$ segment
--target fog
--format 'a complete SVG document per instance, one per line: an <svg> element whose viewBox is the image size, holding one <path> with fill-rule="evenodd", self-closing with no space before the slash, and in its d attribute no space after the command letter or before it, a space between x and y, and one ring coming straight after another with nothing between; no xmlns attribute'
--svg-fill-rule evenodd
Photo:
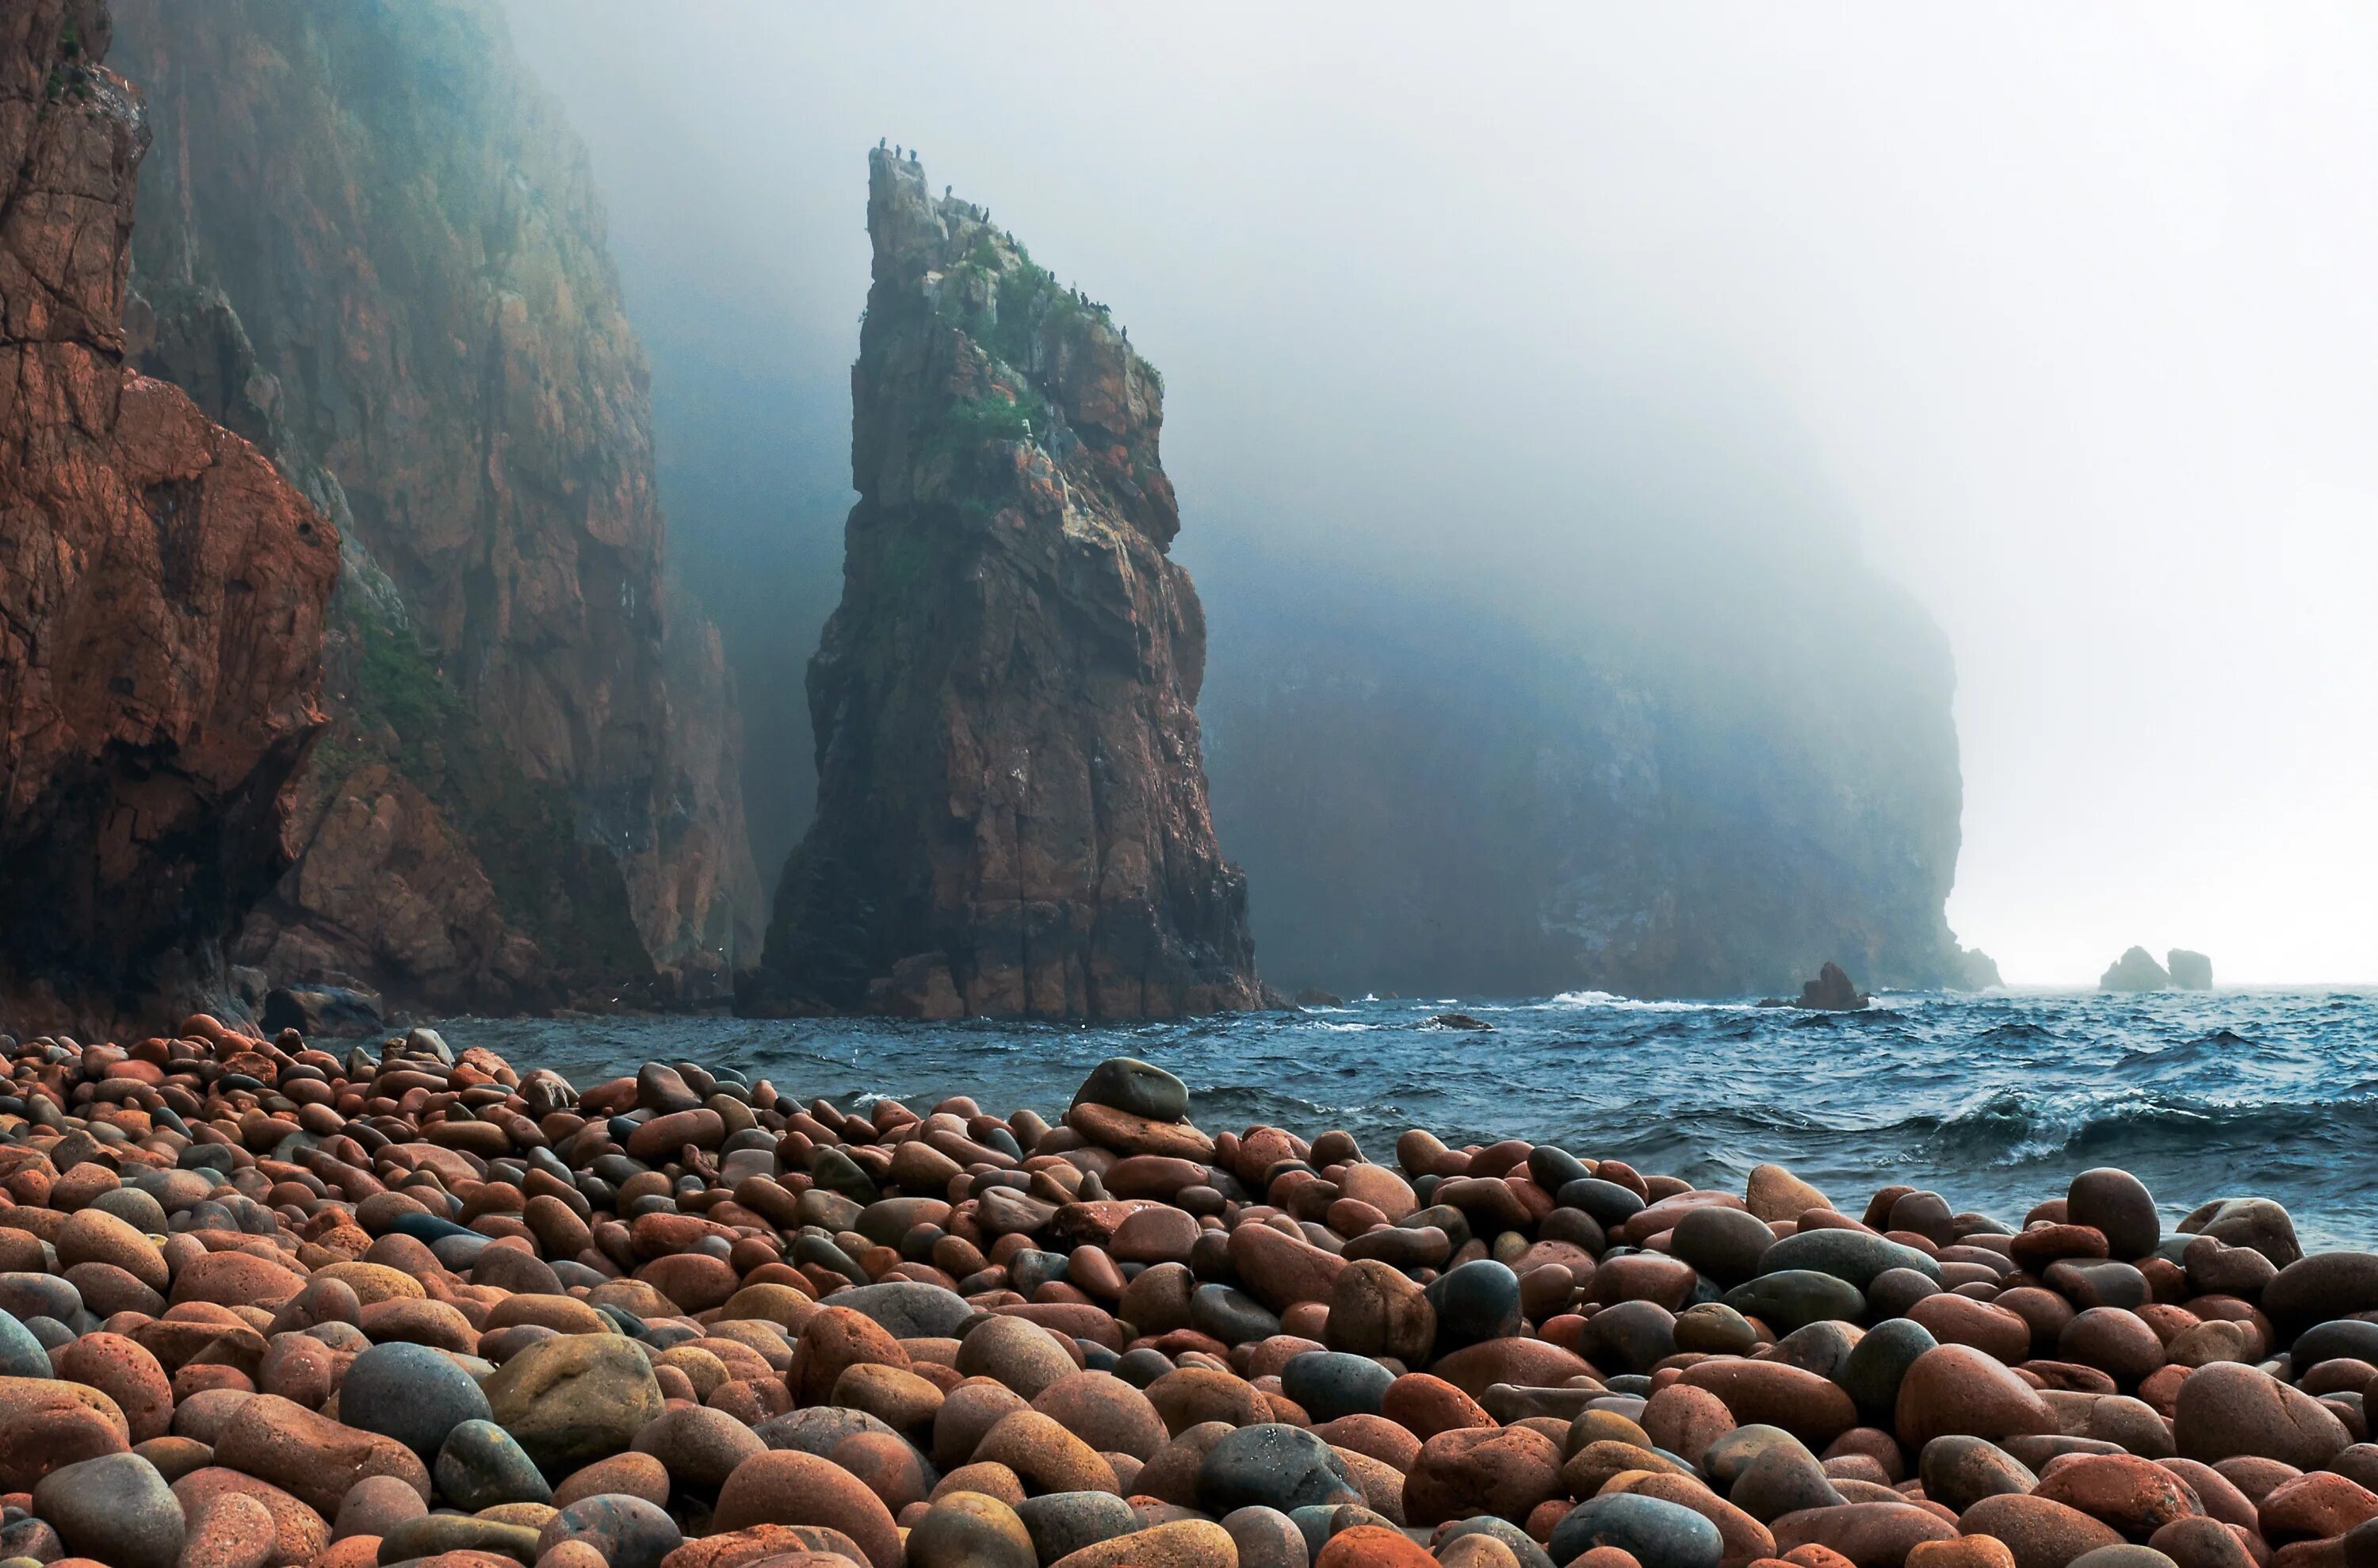
<svg viewBox="0 0 2378 1568"><path fill-rule="evenodd" d="M1965 798L1952 924L2020 984L2087 982L2130 943L2206 950L2224 983L2378 979L2378 192L2366 169L2378 132L2378 14L2350 6L1584 7L798 7L693 0L508 0L519 47L586 136L631 313L651 351L664 490L689 583L747 640L776 637L790 672L833 597L847 486L847 372L867 280L863 150L889 137L1112 310L1167 379L1165 460L1184 508L1178 555L1204 583L1218 640L1232 562L1422 584L1497 620L1665 613L1665 598L1596 591L1654 559L1670 586L1820 571L1859 553L1930 609L1954 650ZM797 681L743 686L756 768L795 797L809 787ZM754 835L765 872L788 846L783 823Z"/></svg>

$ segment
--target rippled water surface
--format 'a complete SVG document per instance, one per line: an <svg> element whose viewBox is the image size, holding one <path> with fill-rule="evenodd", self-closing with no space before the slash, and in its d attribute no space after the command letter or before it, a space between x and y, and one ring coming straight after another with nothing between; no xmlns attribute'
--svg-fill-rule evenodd
<svg viewBox="0 0 2378 1568"><path fill-rule="evenodd" d="M1728 1004L1633 1002L1589 993L1534 1002L1370 1001L1330 1009L1124 1027L694 1018L442 1021L450 1043L487 1044L522 1066L553 1066L582 1082L656 1059L731 1065L802 1100L822 1095L847 1106L885 1093L919 1105L959 1092L1001 1114L1027 1104L1054 1120L1090 1066L1109 1055L1132 1054L1167 1066L1193 1087L1193 1118L1210 1129L1274 1122L1306 1135L1343 1126L1381 1159L1405 1127L1424 1126L1454 1143L1514 1135L1735 1189L1753 1164L1779 1159L1846 1202L1891 1181L1926 1186L2011 1222L2087 1166L2119 1164L2144 1178L2173 1219L2206 1198L2255 1193L2285 1203L2310 1247L2378 1244L2378 995L2340 991L2102 995L1896 994L1863 1014L1810 1014ZM1493 1023L1491 1034L1426 1027L1430 1015L1457 1007Z"/></svg>

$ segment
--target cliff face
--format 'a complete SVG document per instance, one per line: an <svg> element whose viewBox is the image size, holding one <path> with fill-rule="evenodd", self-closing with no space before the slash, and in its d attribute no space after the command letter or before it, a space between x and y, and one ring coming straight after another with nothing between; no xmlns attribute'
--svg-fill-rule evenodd
<svg viewBox="0 0 2378 1568"><path fill-rule="evenodd" d="M665 604L664 524L655 493L647 376L605 249L604 220L579 139L515 62L499 15L481 4L311 6L294 0L119 0L124 58L149 84L159 152L142 197L135 279L154 308L154 361L270 441L276 461L351 523L350 583L334 626L332 700L339 729L304 788L306 853L240 945L267 966L351 973L429 1005L534 1006L574 983L663 964L711 995L756 953L760 898L744 833L730 691L703 662L700 612Z"/></svg>
<svg viewBox="0 0 2378 1568"><path fill-rule="evenodd" d="M817 820L787 865L751 1006L1089 1018L1158 1017L1258 1006L1243 876L1222 860L1207 809L1195 706L1206 659L1204 614L1186 573L1167 557L1179 513L1158 458L1161 382L1098 308L1064 289L967 203L931 197L923 169L879 150L870 157L873 279L853 380L855 506L846 527L845 592L809 671L820 781Z"/></svg>
<svg viewBox="0 0 2378 1568"><path fill-rule="evenodd" d="M1759 606L1704 604L1672 613L1669 645L1565 635L1379 585L1343 587L1243 568L1233 574L1207 710L1216 815L1248 865L1267 969L1286 984L1423 995L1539 995L1591 988L1631 995L1788 995L1829 959L1871 987L1969 986L1996 981L1987 959L1959 949L1942 914L1956 863L1962 796L1946 643L1905 597L1862 573L1844 573L1835 588L1776 594ZM1602 605L1579 603L1579 623L1608 622Z"/></svg>
<svg viewBox="0 0 2378 1568"><path fill-rule="evenodd" d="M139 98L123 78L99 66L110 43L107 13L96 0L21 0L0 19L0 995L14 1024L89 1027L181 1010L198 1000L233 923L287 865L291 785L324 720L318 706L325 615L338 565L338 533L249 443L208 420L185 392L126 368L122 320L137 174L149 139Z"/></svg>

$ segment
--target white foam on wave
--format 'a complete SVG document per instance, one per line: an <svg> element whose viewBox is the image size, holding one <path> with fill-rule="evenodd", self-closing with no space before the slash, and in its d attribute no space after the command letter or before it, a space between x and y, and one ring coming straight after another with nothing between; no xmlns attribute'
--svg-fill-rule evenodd
<svg viewBox="0 0 2378 1568"><path fill-rule="evenodd" d="M1562 993L1533 1006L1539 1010L1595 1008L1665 1012L1686 1012L1736 1009L1748 1004L1727 1002L1705 1002L1630 998L1600 990L1583 990Z"/></svg>

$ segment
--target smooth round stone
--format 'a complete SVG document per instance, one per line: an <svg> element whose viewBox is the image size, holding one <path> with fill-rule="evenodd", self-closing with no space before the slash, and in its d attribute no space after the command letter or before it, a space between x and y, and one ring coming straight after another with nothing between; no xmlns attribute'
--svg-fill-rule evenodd
<svg viewBox="0 0 2378 1568"><path fill-rule="evenodd" d="M1148 1346L1124 1351L1111 1369L1114 1375L1135 1387L1145 1389L1159 1378L1176 1369L1174 1363L1161 1352Z"/></svg>
<svg viewBox="0 0 2378 1568"><path fill-rule="evenodd" d="M1943 1345L1919 1354L1904 1373L1894 1411L1894 1429L1902 1443L1915 1448L1939 1436L1956 1434L1999 1441L2022 1435L2056 1433L2060 1429L2054 1413L2036 1391L1988 1354L1965 1345Z"/></svg>
<svg viewBox="0 0 2378 1568"><path fill-rule="evenodd" d="M1691 1353L1747 1356L1759 1341L1757 1329L1738 1311L1717 1301L1692 1306L1676 1317L1673 1330L1677 1351Z"/></svg>
<svg viewBox="0 0 2378 1568"><path fill-rule="evenodd" d="M1119 1378L1087 1369L1057 1380L1033 1400L1032 1408L1050 1417L1100 1453L1127 1454L1143 1462L1152 1458L1167 1443L1169 1433L1162 1418L1146 1394Z"/></svg>
<svg viewBox="0 0 2378 1568"><path fill-rule="evenodd" d="M1201 1507L1217 1517L1247 1506L1266 1506L1286 1513L1302 1506L1363 1501L1341 1461L1327 1443L1308 1430L1274 1422L1238 1428L1220 1439L1207 1453L1197 1468L1196 1490Z"/></svg>
<svg viewBox="0 0 2378 1568"><path fill-rule="evenodd" d="M1710 1205L1691 1209L1670 1233L1673 1252L1722 1287L1742 1283L1761 1272L1761 1257L1777 1239L1766 1222L1744 1210Z"/></svg>
<svg viewBox="0 0 2378 1568"><path fill-rule="evenodd" d="M1436 1533L1436 1545L1439 1551L1455 1540L1475 1536L1491 1538L1509 1550L1519 1568L1556 1568L1545 1548L1528 1536L1525 1530L1507 1520L1491 1514L1481 1514L1443 1526Z"/></svg>
<svg viewBox="0 0 2378 1568"><path fill-rule="evenodd" d="M976 1309L955 1292L931 1284L907 1281L889 1281L835 1292L832 1304L865 1315L897 1339L953 1337L960 1325L974 1315Z"/></svg>
<svg viewBox="0 0 2378 1568"><path fill-rule="evenodd" d="M1518 1333L1522 1319L1519 1281L1509 1266L1487 1258L1456 1266L1429 1285L1424 1294L1436 1317L1435 1356L1442 1357L1468 1345Z"/></svg>
<svg viewBox="0 0 2378 1568"><path fill-rule="evenodd" d="M1829 1271L1802 1268L1770 1271L1725 1293L1723 1304L1787 1332L1817 1322L1837 1320L1854 1321L1864 1313L1867 1304L1863 1285Z"/></svg>
<svg viewBox="0 0 2378 1568"><path fill-rule="evenodd" d="M186 1542L176 1568L261 1568L273 1560L282 1545L280 1525L271 1508L258 1497L226 1490L185 1505Z"/></svg>
<svg viewBox="0 0 2378 1568"><path fill-rule="evenodd" d="M1289 1515L1305 1539L1309 1560L1317 1560L1330 1540L1346 1532L1364 1526L1396 1528L1385 1516L1362 1504L1303 1505Z"/></svg>
<svg viewBox="0 0 2378 1568"><path fill-rule="evenodd" d="M1037 1568L1039 1561L1033 1538L1015 1511L1001 1501L978 1492L956 1491L936 1500L906 1537L905 1552L906 1568Z"/></svg>
<svg viewBox="0 0 2378 1568"><path fill-rule="evenodd" d="M1058 1492L1029 1498L1015 1506L1015 1512L1027 1531L1041 1563L1051 1563L1077 1550L1128 1534L1138 1528L1138 1516L1124 1499L1107 1492Z"/></svg>
<svg viewBox="0 0 2378 1568"><path fill-rule="evenodd" d="M876 1432L897 1437L897 1431L875 1416L854 1408L832 1406L811 1406L769 1418L752 1430L770 1450L792 1450L826 1457L847 1438L863 1432ZM1022 1401L1009 1391L1000 1391L1008 1402L1001 1405L1001 1412L1025 1407Z"/></svg>
<svg viewBox="0 0 2378 1568"><path fill-rule="evenodd" d="M0 1272L0 1309L22 1320L40 1315L69 1322L84 1306L78 1292L65 1278L42 1272Z"/></svg>
<svg viewBox="0 0 2378 1568"><path fill-rule="evenodd" d="M2215 1519L2201 1515L2167 1524L2152 1536L2147 1544L2170 1558L2180 1568L2254 1568L2255 1560L2228 1526ZM2378 1545L2378 1531L2365 1537L2361 1546ZM2348 1553L2358 1550L2348 1546Z"/></svg>
<svg viewBox="0 0 2378 1568"><path fill-rule="evenodd" d="M1717 1568L1724 1552L1719 1527L1699 1514L1676 1503L1641 1494L1618 1493L1591 1498L1565 1515L1553 1530L1546 1550L1555 1563L1567 1563L1594 1548L1614 1547L1630 1553L1643 1568Z"/></svg>
<svg viewBox="0 0 2378 1568"><path fill-rule="evenodd" d="M382 1538L380 1550L383 1561L393 1562L437 1557L451 1552L485 1553L528 1562L541 1555L538 1531L526 1526L453 1514L432 1514L402 1522Z"/></svg>
<svg viewBox="0 0 2378 1568"><path fill-rule="evenodd" d="M2047 1274L2048 1283L2081 1308L2107 1308L2133 1309L2146 1304L2152 1292L2142 1272L2131 1263L2115 1260L2067 1260L2051 1265Z"/></svg>
<svg viewBox="0 0 2378 1568"><path fill-rule="evenodd" d="M428 1460L437 1456L450 1433L467 1420L489 1420L490 1404L475 1381L445 1354L422 1345L392 1341L363 1351L349 1367L339 1389L339 1411L342 1423L394 1439Z"/></svg>
<svg viewBox="0 0 2378 1568"><path fill-rule="evenodd" d="M1774 1425L1754 1423L1736 1427L1711 1442L1699 1458L1699 1469L1722 1494L1732 1487L1759 1455L1775 1447L1808 1452L1799 1440L1783 1429ZM1623 1435L1623 1429L1608 1426L1606 1414L1603 1428L1587 1435L1573 1429L1567 1446L1572 1453L1581 1445L1580 1438L1608 1437L1634 1442L1636 1446L1649 1446L1639 1437L1631 1440Z"/></svg>
<svg viewBox="0 0 2378 1568"><path fill-rule="evenodd" d="M1074 1104L1089 1104L1119 1110L1154 1121L1171 1123L1185 1119L1188 1108L1188 1092L1183 1080L1166 1070L1136 1058L1119 1056L1107 1059L1094 1067L1074 1097Z"/></svg>
<svg viewBox="0 0 2378 1568"><path fill-rule="evenodd" d="M2350 1358L2378 1365L2378 1321L2358 1319L2340 1319L2317 1324L2300 1334L2289 1348L2290 1365L2305 1369L2327 1360Z"/></svg>
<svg viewBox="0 0 2378 1568"><path fill-rule="evenodd" d="M1868 1307L1876 1317L1887 1319L1903 1316L1918 1302L1941 1291L1941 1285L1913 1269L1892 1268L1880 1272L1868 1287L1866 1293Z"/></svg>
<svg viewBox="0 0 2378 1568"><path fill-rule="evenodd" d="M2289 1213L2281 1204L2264 1198L2219 1199L2200 1206L2180 1223L2181 1232L2211 1236L2228 1246L2249 1248L2264 1255L2273 1264L2282 1269L2303 1256Z"/></svg>
<svg viewBox="0 0 2378 1568"><path fill-rule="evenodd" d="M156 1468L146 1458L122 1452L64 1465L47 1475L32 1490L32 1513L51 1525L71 1552L121 1568L174 1568L186 1540L184 1508Z"/></svg>
<svg viewBox="0 0 2378 1568"><path fill-rule="evenodd" d="M1255 1343L1281 1333L1280 1319L1253 1297L1227 1285L1209 1283L1198 1286L1191 1295L1189 1305L1190 1327L1232 1346Z"/></svg>
<svg viewBox="0 0 2378 1568"><path fill-rule="evenodd" d="M1828 1318L1799 1327L1781 1338L1762 1358L1813 1372L1832 1381L1859 1340L1847 1322Z"/></svg>
<svg viewBox="0 0 2378 1568"><path fill-rule="evenodd" d="M1762 1258L1760 1267L1764 1274L1802 1269L1832 1275L1856 1286L1863 1302L1864 1292L1876 1276L1892 1268L1910 1268L1938 1282L1940 1278L1940 1264L1925 1252L1881 1236L1836 1227L1799 1232L1773 1242Z"/></svg>
<svg viewBox="0 0 2378 1568"><path fill-rule="evenodd" d="M956 1356L956 1369L963 1376L991 1377L1028 1400L1057 1381L1076 1371L1075 1364L1046 1330L1022 1318L1001 1316L979 1321L965 1336Z"/></svg>
<svg viewBox="0 0 2378 1568"><path fill-rule="evenodd" d="M1629 1188L1603 1179L1590 1176L1565 1183L1555 1195L1559 1206L1582 1210L1606 1230L1615 1227L1647 1206L1642 1198Z"/></svg>
<svg viewBox="0 0 2378 1568"><path fill-rule="evenodd" d="M564 1541L582 1541L601 1552L609 1568L658 1568L662 1559L683 1543L681 1530L665 1511L643 1499L621 1494L600 1494L571 1504L548 1520L536 1535L535 1552L541 1557Z"/></svg>
<svg viewBox="0 0 2378 1568"><path fill-rule="evenodd" d="M894 1518L883 1501L855 1475L826 1459L798 1452L769 1452L744 1461L721 1490L711 1521L715 1531L734 1531L763 1524L819 1526L843 1532L868 1558L871 1568L899 1568L899 1539ZM1104 1484L1113 1485L1111 1470Z"/></svg>
<svg viewBox="0 0 2378 1568"><path fill-rule="evenodd" d="M1917 1471L1927 1497L1961 1514L1986 1497L2007 1494L2028 1494L2037 1487L2038 1478L2031 1469L1996 1444L1978 1437L1950 1435L1931 1439L1919 1453Z"/></svg>
<svg viewBox="0 0 2378 1568"><path fill-rule="evenodd" d="M705 1407L679 1406L669 1408L637 1432L632 1450L659 1458L675 1482L706 1493L715 1492L742 1461L767 1449L764 1440L724 1411ZM883 1433L853 1433L882 1441Z"/></svg>
<svg viewBox="0 0 2378 1568"><path fill-rule="evenodd" d="M619 1335L571 1334L540 1342L511 1357L486 1381L485 1393L493 1417L543 1468L557 1474L627 1448L635 1432L660 1414L665 1401L645 1354Z"/></svg>
<svg viewBox="0 0 2378 1568"><path fill-rule="evenodd" d="M2067 1568L2077 1558L2098 1548L2120 1545L2122 1538L2115 1528L2078 1510L2039 1496L2003 1494L1983 1499L1960 1514L1959 1527L1964 1534L1993 1536L2007 1546L2019 1568Z"/></svg>
<svg viewBox="0 0 2378 1568"><path fill-rule="evenodd" d="M1411 1366L1424 1362L1435 1340L1435 1315L1423 1288L1395 1268L1375 1260L1351 1261L1332 1285L1328 1315L1322 1335L1333 1348L1368 1357L1391 1356Z"/></svg>
<svg viewBox="0 0 2378 1568"><path fill-rule="evenodd" d="M341 1501L332 1522L334 1538L341 1539L354 1536L384 1536L403 1520L423 1515L428 1509L417 1491L406 1481L394 1476L375 1476L360 1478Z"/></svg>
<svg viewBox="0 0 2378 1568"><path fill-rule="evenodd" d="M122 1220L145 1236L164 1234L169 1228L168 1216L160 1200L149 1192L129 1187L123 1187L100 1195L90 1206Z"/></svg>
<svg viewBox="0 0 2378 1568"><path fill-rule="evenodd" d="M1487 1513L1519 1520L1559 1492L1559 1473L1563 1460L1560 1444L1542 1431L1524 1426L1459 1429L1440 1432L1427 1441L1407 1476L1400 1494L1408 1524L1430 1526Z"/></svg>
<svg viewBox="0 0 2378 1568"><path fill-rule="evenodd" d="M2209 1365L2191 1372L2180 1386L2171 1429L2180 1456L2207 1463L2245 1456L2273 1459L2307 1470L2319 1468L2352 1443L2351 1435L2337 1416L2316 1399L2284 1384L2253 1367L2232 1362Z"/></svg>
<svg viewBox="0 0 2378 1568"><path fill-rule="evenodd" d="M1239 1568L1306 1568L1311 1554L1303 1531L1291 1516L1269 1507L1251 1506L1233 1511L1219 1521L1236 1548Z"/></svg>
<svg viewBox="0 0 2378 1568"><path fill-rule="evenodd" d="M508 1502L548 1503L552 1490L523 1449L503 1429L487 1419L471 1419L459 1424L450 1431L438 1453L433 1473L438 1492L449 1502L472 1514Z"/></svg>
<svg viewBox="0 0 2378 1568"><path fill-rule="evenodd" d="M0 1525L0 1568L40 1568L66 1557L67 1550L53 1526L39 1518L25 1516Z"/></svg>
<svg viewBox="0 0 2378 1568"><path fill-rule="evenodd" d="M1582 1161L1553 1144L1536 1144L1531 1147L1526 1162L1526 1170L1531 1178L1546 1192L1557 1193L1571 1181L1591 1179L1590 1172Z"/></svg>
<svg viewBox="0 0 2378 1568"><path fill-rule="evenodd" d="M2150 1546L2127 1543L2096 1548L2072 1560L2065 1568L2180 1568L2172 1558Z"/></svg>
<svg viewBox="0 0 2378 1568"><path fill-rule="evenodd" d="M2260 1304L2283 1341L2314 1324L2378 1309L2378 1254L2357 1251L2314 1253L2283 1266L2263 1292Z"/></svg>
<svg viewBox="0 0 2378 1568"><path fill-rule="evenodd" d="M1836 1507L1845 1501L1833 1486L1820 1461L1796 1441L1770 1443L1758 1450L1742 1468L1725 1495L1730 1502L1763 1524L1771 1524L1788 1514L1810 1509Z"/></svg>
<svg viewBox="0 0 2378 1568"><path fill-rule="evenodd" d="M1677 1317L1654 1302L1637 1300L1622 1302L1603 1309L1587 1321L1587 1354L1602 1366L1619 1365L1630 1373L1646 1373L1660 1361L1676 1353L1679 1347L1675 1333Z"/></svg>
<svg viewBox="0 0 2378 1568"><path fill-rule="evenodd" d="M1282 1393L1303 1408L1316 1424L1349 1415L1378 1413L1394 1375L1388 1369L1364 1356L1326 1351L1309 1352L1291 1357L1281 1370Z"/></svg>
<svg viewBox="0 0 2378 1568"><path fill-rule="evenodd" d="M1904 1318L1892 1318L1869 1330L1850 1351L1835 1373L1835 1379L1856 1405L1863 1418L1888 1428L1894 1417L1900 1387L1908 1370L1918 1357L1938 1345L1934 1335L1920 1324Z"/></svg>
<svg viewBox="0 0 2378 1568"><path fill-rule="evenodd" d="M2094 1227L2106 1236L2111 1258L2132 1260L2153 1253L2161 1237L2161 1225L2153 1196L2142 1181L2125 1170L2103 1166L2082 1173L2073 1179L2068 1191L2067 1214L2071 1223Z"/></svg>
<svg viewBox="0 0 2378 1568"><path fill-rule="evenodd" d="M0 1310L0 1376L45 1379L53 1376L53 1367L44 1345L23 1322L12 1313Z"/></svg>

